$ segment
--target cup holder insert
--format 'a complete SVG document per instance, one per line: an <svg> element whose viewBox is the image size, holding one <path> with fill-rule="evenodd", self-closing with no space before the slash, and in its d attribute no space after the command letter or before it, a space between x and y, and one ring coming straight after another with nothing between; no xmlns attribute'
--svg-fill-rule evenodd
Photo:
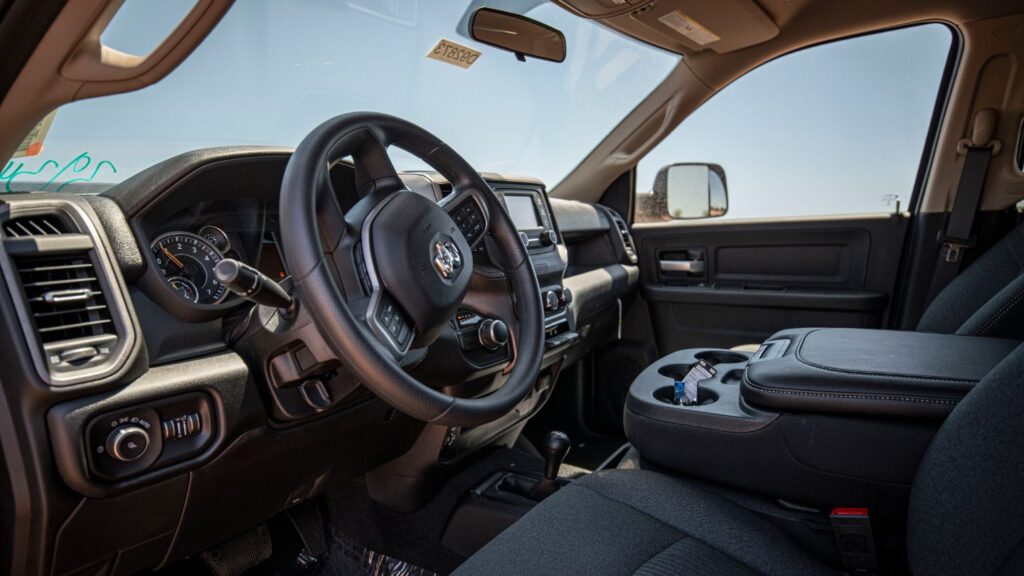
<svg viewBox="0 0 1024 576"><path fill-rule="evenodd" d="M664 386L655 390L654 397L659 401L671 405L678 406L681 408L709 405L717 401L719 397L714 391L704 388L699 388L698 393L698 399L697 404L689 406L678 405L674 404L674 386Z"/></svg>
<svg viewBox="0 0 1024 576"><path fill-rule="evenodd" d="M736 352L721 350L708 350L696 354L695 357L699 360L704 360L712 365L724 364L743 363L749 361L749 356Z"/></svg>

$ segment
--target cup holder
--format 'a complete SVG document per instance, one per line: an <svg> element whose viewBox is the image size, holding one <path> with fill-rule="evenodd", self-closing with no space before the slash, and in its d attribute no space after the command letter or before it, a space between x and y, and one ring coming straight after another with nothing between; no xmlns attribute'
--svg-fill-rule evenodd
<svg viewBox="0 0 1024 576"><path fill-rule="evenodd" d="M704 388L699 388L697 404L689 406L676 405L674 402L674 395L675 391L674 386L664 386L655 390L654 395L655 399L666 404L675 405L684 408L695 406L702 406L711 404L717 401L719 397L714 391Z"/></svg>
<svg viewBox="0 0 1024 576"><path fill-rule="evenodd" d="M693 366L692 364L677 364L668 364L663 366L658 369L659 374L667 378L673 379L685 377Z"/></svg>
<svg viewBox="0 0 1024 576"><path fill-rule="evenodd" d="M720 380L722 384L737 384L742 382L743 370L738 368L730 370L723 375Z"/></svg>
<svg viewBox="0 0 1024 576"><path fill-rule="evenodd" d="M723 350L708 350L696 354L695 357L699 360L703 360L712 365L739 363L747 362L750 356L735 352Z"/></svg>

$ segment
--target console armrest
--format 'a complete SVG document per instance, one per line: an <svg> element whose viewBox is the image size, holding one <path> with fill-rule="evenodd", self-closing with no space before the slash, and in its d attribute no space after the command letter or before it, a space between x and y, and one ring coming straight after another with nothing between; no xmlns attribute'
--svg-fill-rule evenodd
<svg viewBox="0 0 1024 576"><path fill-rule="evenodd" d="M925 417L944 417L991 369L1020 344L1016 341L980 337L885 330L850 329L798 329L776 333L753 357L745 370L742 383L742 396L748 402L786 412L796 411L858 415L879 415Z"/></svg>

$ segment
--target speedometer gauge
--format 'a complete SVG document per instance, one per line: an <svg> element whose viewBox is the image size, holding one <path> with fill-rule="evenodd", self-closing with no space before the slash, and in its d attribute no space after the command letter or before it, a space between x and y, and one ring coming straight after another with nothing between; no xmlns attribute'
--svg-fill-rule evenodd
<svg viewBox="0 0 1024 576"><path fill-rule="evenodd" d="M152 242L151 246L157 266L172 289L184 300L191 303L206 304L215 304L223 301L227 294L226 288L216 280L213 270L217 263L223 258L219 251L208 241L198 235L186 232L172 232L161 236Z"/></svg>

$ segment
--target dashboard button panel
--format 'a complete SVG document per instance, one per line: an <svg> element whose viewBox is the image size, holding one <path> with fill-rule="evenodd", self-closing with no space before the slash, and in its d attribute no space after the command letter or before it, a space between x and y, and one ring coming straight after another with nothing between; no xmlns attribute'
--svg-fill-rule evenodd
<svg viewBox="0 0 1024 576"><path fill-rule="evenodd" d="M91 473L100 478L108 480L119 480L194 457L204 451L212 439L214 427L210 400L206 394L197 392L162 399L106 413L91 420L86 429L85 438L88 465Z"/></svg>

